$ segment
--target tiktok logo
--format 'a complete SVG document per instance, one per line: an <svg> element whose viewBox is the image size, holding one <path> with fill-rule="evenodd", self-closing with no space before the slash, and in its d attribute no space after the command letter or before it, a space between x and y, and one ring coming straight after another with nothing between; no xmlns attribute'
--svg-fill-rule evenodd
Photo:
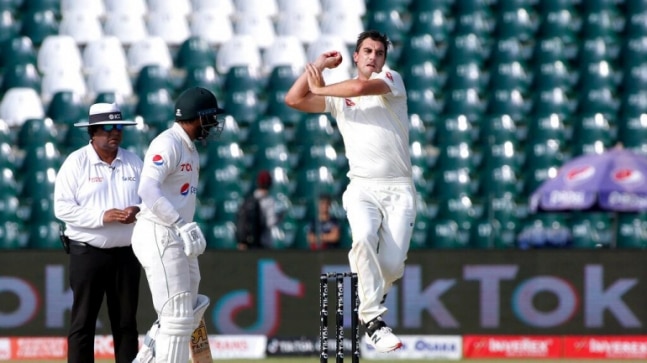
<svg viewBox="0 0 647 363"><path fill-rule="evenodd" d="M274 335L279 326L280 308L281 308L280 299L282 295L304 297L304 286L300 281L286 276L275 260L262 259L258 264L258 293L255 300L250 291L242 290L233 291L221 298L213 309L212 320L218 331L224 334L260 334L270 336ZM257 321L247 327L241 327L235 321L238 313L248 309L254 309L253 301L257 300Z"/></svg>

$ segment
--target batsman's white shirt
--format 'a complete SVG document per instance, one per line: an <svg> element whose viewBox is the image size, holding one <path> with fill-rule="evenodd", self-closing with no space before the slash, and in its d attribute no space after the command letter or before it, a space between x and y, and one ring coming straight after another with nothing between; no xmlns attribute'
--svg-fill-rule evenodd
<svg viewBox="0 0 647 363"><path fill-rule="evenodd" d="M396 280L402 277L416 215L416 193L412 178L412 171L409 147L409 124L405 86L400 75L394 71L385 68L381 73L373 73L370 79L381 79L389 86L390 92L386 94L343 98L326 96L326 110L334 116L344 141L346 155L349 161L349 184L343 196L343 204L352 231L353 243L348 255L351 271L358 273L360 304L358 314L361 321L365 323L386 312L386 308L381 301Z"/></svg>
<svg viewBox="0 0 647 363"><path fill-rule="evenodd" d="M134 224L125 224L117 223L103 224L103 215L106 210L114 208L122 209L140 204L140 198L137 193L142 167L142 160L135 154L119 147L116 158L112 164L108 164L100 159L92 145L88 145L72 152L65 160L57 174L54 193L54 211L57 218L66 223L66 235L73 240L87 243L98 248L106 248L121 247L130 245Z"/></svg>
<svg viewBox="0 0 647 363"><path fill-rule="evenodd" d="M185 222L192 222L195 211L199 171L199 155L195 145L179 124L175 123L172 127L164 131L151 142L145 156L142 174L142 178L146 177L159 181L162 194L173 206ZM149 206L144 205L137 217L147 219L156 223L168 225L169 221L164 221L150 210Z"/></svg>

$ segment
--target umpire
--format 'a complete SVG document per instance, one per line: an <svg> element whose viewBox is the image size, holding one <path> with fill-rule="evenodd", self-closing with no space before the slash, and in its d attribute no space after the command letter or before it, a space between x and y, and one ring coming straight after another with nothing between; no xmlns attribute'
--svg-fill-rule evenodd
<svg viewBox="0 0 647 363"><path fill-rule="evenodd" d="M90 107L88 122L75 123L75 127L87 127L90 143L71 153L62 164L55 181L54 204L56 217L65 223L67 239L69 243L69 280L73 295L70 330L68 337L68 363L94 363L94 345L96 321L105 294L114 344L114 352L117 363L133 362L138 350L138 333L136 321L141 267L131 248L131 237L140 202L137 192L143 163L140 157L120 147L124 126L137 124L133 121L124 121L117 104L97 103Z"/></svg>

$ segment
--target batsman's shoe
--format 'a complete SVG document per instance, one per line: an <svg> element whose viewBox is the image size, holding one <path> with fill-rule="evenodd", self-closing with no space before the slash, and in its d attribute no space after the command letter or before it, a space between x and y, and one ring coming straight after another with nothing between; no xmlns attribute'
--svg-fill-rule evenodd
<svg viewBox="0 0 647 363"><path fill-rule="evenodd" d="M402 343L398 337L392 333L392 330L386 324L381 317L377 317L369 322L366 326L368 342L371 345L379 352L386 353L394 351L402 347Z"/></svg>

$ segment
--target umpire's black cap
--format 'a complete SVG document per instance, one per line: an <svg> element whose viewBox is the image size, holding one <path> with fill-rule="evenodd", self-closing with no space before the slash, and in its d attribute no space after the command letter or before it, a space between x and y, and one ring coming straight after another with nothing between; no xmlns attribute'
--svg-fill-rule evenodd
<svg viewBox="0 0 647 363"><path fill-rule="evenodd" d="M217 100L214 94L210 91L201 87L192 87L182 92L178 97L175 104L175 117L177 121L182 121L195 119L204 114L221 114L226 112L223 109L219 108Z"/></svg>

